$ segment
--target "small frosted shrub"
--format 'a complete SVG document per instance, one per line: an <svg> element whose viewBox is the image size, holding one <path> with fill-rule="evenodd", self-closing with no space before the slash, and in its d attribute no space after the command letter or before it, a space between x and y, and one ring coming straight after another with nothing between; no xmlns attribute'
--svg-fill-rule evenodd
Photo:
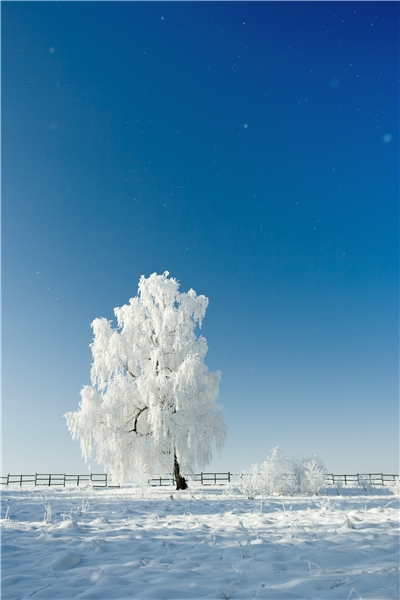
<svg viewBox="0 0 400 600"><path fill-rule="evenodd" d="M242 493L249 499L254 499L255 495L259 493L259 482L260 478L259 471L259 467L257 464L253 464L250 471L242 471L241 476L240 474L241 479L239 487Z"/></svg>
<svg viewBox="0 0 400 600"><path fill-rule="evenodd" d="M373 487L369 479L366 475L359 475L359 484L363 489L364 492L371 492L373 491Z"/></svg>
<svg viewBox="0 0 400 600"><path fill-rule="evenodd" d="M322 461L314 454L303 460L300 467L300 484L301 492L307 495L309 494L314 495L319 494L322 487L326 486L326 468Z"/></svg>
<svg viewBox="0 0 400 600"><path fill-rule="evenodd" d="M294 493L297 487L296 482L297 476L295 460L289 459L277 446L271 452L271 456L264 461L260 466L260 478L259 491L262 496L272 495L286 495Z"/></svg>
<svg viewBox="0 0 400 600"><path fill-rule="evenodd" d="M326 470L322 461L315 455L300 459L287 457L285 453L277 447L271 451L270 456L259 465L255 463L248 472L241 472L241 490L249 498L253 498L258 494L264 497L274 495L291 495L297 493L308 495L318 494L326 481Z"/></svg>

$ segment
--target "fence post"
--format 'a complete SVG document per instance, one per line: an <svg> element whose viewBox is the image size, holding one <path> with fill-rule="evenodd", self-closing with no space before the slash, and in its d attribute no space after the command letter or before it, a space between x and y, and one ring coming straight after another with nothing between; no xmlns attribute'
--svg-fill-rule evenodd
<svg viewBox="0 0 400 600"><path fill-rule="evenodd" d="M37 485L37 473L35 473L35 488Z"/></svg>
<svg viewBox="0 0 400 600"><path fill-rule="evenodd" d="M201 485L203 485L203 472L200 473L201 481Z"/></svg>
<svg viewBox="0 0 400 600"><path fill-rule="evenodd" d="M23 476L21 474L20 476L20 488L22 485L22 480Z"/></svg>
<svg viewBox="0 0 400 600"><path fill-rule="evenodd" d="M109 475L105 474L105 487L108 487L108 476Z"/></svg>
<svg viewBox="0 0 400 600"><path fill-rule="evenodd" d="M66 485L66 475L64 472L64 477L63 484L64 488Z"/></svg>
<svg viewBox="0 0 400 600"><path fill-rule="evenodd" d="M230 484L230 475L231 475L229 471L228 473L228 481Z"/></svg>
<svg viewBox="0 0 400 600"><path fill-rule="evenodd" d="M78 474L77 476L77 486L79 486L79 480L80 476Z"/></svg>
<svg viewBox="0 0 400 600"><path fill-rule="evenodd" d="M214 473L214 482L216 485L217 482L216 473Z"/></svg>
<svg viewBox="0 0 400 600"><path fill-rule="evenodd" d="M381 473L382 486L384 486L384 480L383 473Z"/></svg>
<svg viewBox="0 0 400 600"><path fill-rule="evenodd" d="M344 479L345 485L347 485L347 481L346 477L348 476L344 475Z"/></svg>
<svg viewBox="0 0 400 600"><path fill-rule="evenodd" d="M9 481L10 475L8 472L7 479L7 487L9 485Z"/></svg>
<svg viewBox="0 0 400 600"><path fill-rule="evenodd" d="M49 481L48 485L51 486L51 474L49 474Z"/></svg>

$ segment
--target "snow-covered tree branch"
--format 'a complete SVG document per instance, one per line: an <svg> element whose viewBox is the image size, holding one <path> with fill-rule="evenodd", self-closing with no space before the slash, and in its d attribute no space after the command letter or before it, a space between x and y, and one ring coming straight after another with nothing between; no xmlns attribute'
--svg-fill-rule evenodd
<svg viewBox="0 0 400 600"><path fill-rule="evenodd" d="M211 461L213 447L221 448L225 441L226 435L223 413L216 403L219 389L220 372L210 373L203 362L208 348L204 336L197 337L194 330L201 326L208 303L207 298L194 292L179 293L179 283L166 272L162 275L153 274L149 278L141 277L137 296L131 299L128 304L114 310L117 321L116 329L104 318L95 319L92 324L94 339L91 345L93 360L91 371L91 385L83 387L78 411L65 414L67 425L74 439L79 439L84 460L90 462L94 453L98 462L120 483L134 477L138 469L146 468L149 475L160 470L174 472L178 488L187 486L181 472L203 467Z"/></svg>

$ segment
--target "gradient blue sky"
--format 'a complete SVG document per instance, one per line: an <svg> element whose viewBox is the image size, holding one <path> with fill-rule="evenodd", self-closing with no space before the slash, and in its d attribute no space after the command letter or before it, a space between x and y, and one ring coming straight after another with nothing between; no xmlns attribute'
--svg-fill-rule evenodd
<svg viewBox="0 0 400 600"><path fill-rule="evenodd" d="M113 318L113 309L136 295L139 276L167 270L181 282L181 291L193 288L211 300L202 330L209 344L207 367L223 371L219 398L226 411L229 434L225 450L213 460L209 470L237 471L263 459L276 444L290 454L318 453L331 472L397 472L399 455L398 358L398 169L399 154L398 2L2 2L3 408L3 472L86 472L78 444L69 435L62 414L78 408L80 387L89 382L91 321L98 316Z"/></svg>

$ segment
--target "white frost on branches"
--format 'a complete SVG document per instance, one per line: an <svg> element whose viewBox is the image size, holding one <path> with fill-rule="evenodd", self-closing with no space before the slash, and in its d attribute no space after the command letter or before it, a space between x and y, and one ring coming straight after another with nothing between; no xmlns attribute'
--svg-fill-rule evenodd
<svg viewBox="0 0 400 600"><path fill-rule="evenodd" d="M271 452L270 456L259 465L254 463L250 470L241 474L241 489L250 499L259 494L264 497L274 495L291 495L297 493L301 493L305 495L314 495L319 493L321 489L326 483L326 468L322 461L314 454L304 458L290 458L277 446Z"/></svg>
<svg viewBox="0 0 400 600"><path fill-rule="evenodd" d="M197 296L192 289L187 293L179 293L179 283L166 272L162 275L152 274L149 278L141 277L137 296L131 299L128 304L114 310L118 327L113 328L110 321L103 318L95 319L92 324L94 339L91 345L93 360L91 371L91 385L83 387L78 411L65 414L67 425L74 439L79 439L83 456L86 462L90 462L95 452L97 461L102 464L117 482L127 481L146 469L149 474L160 472L172 472L175 454L183 471L205 466L211 461L213 445L220 449L225 441L226 433L222 410L216 404L219 388L220 372L210 373L203 362L208 348L204 336L197 337L194 331L197 325L201 326L209 300L203 295Z"/></svg>
<svg viewBox="0 0 400 600"><path fill-rule="evenodd" d="M301 464L301 491L306 494L314 495L319 493L322 487L326 486L326 468L322 461L315 455L311 455L311 456L303 460Z"/></svg>

